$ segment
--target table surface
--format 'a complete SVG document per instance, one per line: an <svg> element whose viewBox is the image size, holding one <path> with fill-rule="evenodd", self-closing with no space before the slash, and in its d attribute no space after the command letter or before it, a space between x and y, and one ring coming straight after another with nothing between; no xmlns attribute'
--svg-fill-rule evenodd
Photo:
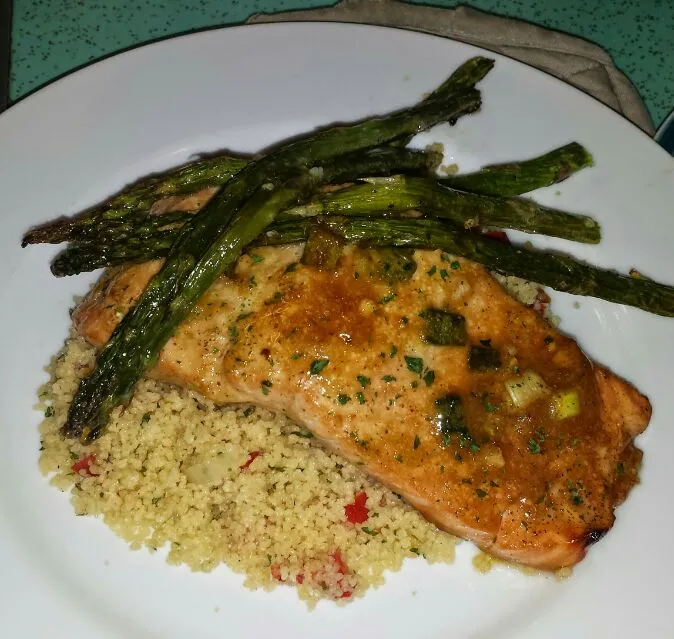
<svg viewBox="0 0 674 639"><path fill-rule="evenodd" d="M57 77L90 61L131 46L168 36L215 26L240 23L254 13L326 6L333 3L316 0L14 0L11 81L10 97L15 100ZM433 0L427 4L450 7L466 3L487 11L523 19L586 38L604 47L639 90L656 125L660 123L674 105L674 0L510 0L472 0L463 3L450 0Z"/></svg>

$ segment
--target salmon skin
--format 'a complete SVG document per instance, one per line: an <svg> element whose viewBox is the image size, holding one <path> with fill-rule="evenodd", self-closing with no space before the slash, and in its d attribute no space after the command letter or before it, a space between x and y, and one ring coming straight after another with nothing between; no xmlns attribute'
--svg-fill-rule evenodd
<svg viewBox="0 0 674 639"><path fill-rule="evenodd" d="M539 313L517 301L480 265L433 251L415 251L416 269L408 280L392 283L361 272L365 250L347 246L335 272L322 271L300 264L301 246L263 247L241 258L233 275L218 279L167 345L150 375L155 379L189 388L220 404L249 403L280 411L312 431L322 441L400 495L438 527L470 541L496 557L549 571L572 565L583 559L588 547L613 526L615 509L638 479L641 454L632 440L647 427L651 412L648 400L629 384L587 358L575 342L552 327ZM74 312L73 319L77 331L92 344L101 346L159 268L160 262L151 262L108 271ZM438 344L429 335L429 320L436 318L454 320L462 343ZM522 389L535 392L521 400Z"/></svg>

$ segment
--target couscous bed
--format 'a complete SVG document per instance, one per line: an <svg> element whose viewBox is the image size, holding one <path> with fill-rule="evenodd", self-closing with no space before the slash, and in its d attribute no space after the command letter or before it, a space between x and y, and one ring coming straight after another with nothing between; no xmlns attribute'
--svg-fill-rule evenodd
<svg viewBox="0 0 674 639"><path fill-rule="evenodd" d="M392 492L367 477L358 467L325 450L310 434L281 415L254 407L220 408L191 392L143 379L128 407L116 410L105 437L88 447L62 437L59 431L78 382L93 366L96 351L82 340L72 336L50 366L51 380L40 390L40 405L46 416L41 426L40 468L60 490L72 491L72 503L77 514L98 516L135 549L169 547L168 563L184 564L197 571L210 571L222 564L246 576L246 587L270 589L283 583L297 587L301 598L312 604L322 598L346 602L383 583L385 570L398 570L406 558L424 557L428 562L453 562L456 538L436 528Z"/></svg>

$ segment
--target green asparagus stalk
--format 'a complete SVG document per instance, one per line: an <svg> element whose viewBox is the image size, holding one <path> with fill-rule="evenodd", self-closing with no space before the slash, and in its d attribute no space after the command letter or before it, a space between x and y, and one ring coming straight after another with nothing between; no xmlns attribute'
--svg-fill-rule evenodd
<svg viewBox="0 0 674 639"><path fill-rule="evenodd" d="M164 231L152 236L138 240L131 238L123 242L102 246L96 243L72 244L59 253L52 262L51 271L56 277L69 276L102 268L111 267L163 258L167 256L177 235L176 231ZM267 231L251 242L251 246L287 244L304 241L311 219L273 223Z"/></svg>
<svg viewBox="0 0 674 639"><path fill-rule="evenodd" d="M126 208L101 209L98 213L93 210L76 217L49 223L31 230L23 237L23 246L35 243L59 243L64 241L117 243L127 237L136 237L140 234L148 235L171 225L181 225L189 219L189 214L180 212L152 214L149 207L135 209L130 206ZM398 172L414 175L429 175L434 173L443 158L440 152L429 150L417 150L387 147L378 147L367 151L349 154L336 158L326 168L337 182L353 180L361 175L386 176ZM164 194L171 188L176 193L175 180L166 180L161 187ZM135 193L130 195L123 193L117 198L124 198L137 204L141 201ZM163 198L153 190L155 199Z"/></svg>
<svg viewBox="0 0 674 639"><path fill-rule="evenodd" d="M55 256L50 266L52 274L57 277L71 276L101 268L111 267L162 258L167 256L176 237L177 233L173 231L161 231L152 236L140 239L128 238L124 241L110 244L101 244L94 242L77 243L69 245Z"/></svg>
<svg viewBox="0 0 674 639"><path fill-rule="evenodd" d="M116 241L109 244L90 242L71 244L57 254L51 265L52 274L58 277L70 276L103 268L163 258L167 256L178 233L177 228L158 232L147 237L139 238L129 237L122 241ZM312 220L308 218L304 220L295 220L288 222L278 222L271 225L268 231L252 242L250 246L284 244L305 241L306 231Z"/></svg>
<svg viewBox="0 0 674 639"><path fill-rule="evenodd" d="M132 186L110 200L108 204L109 208L116 209L139 210L146 208L158 198L193 193L203 188L214 186L220 186L241 170L249 162L248 158L225 155L218 155L213 157L202 159L188 164L159 176L146 179Z"/></svg>
<svg viewBox="0 0 674 639"><path fill-rule="evenodd" d="M643 278L636 278L585 264L567 255L548 253L522 247L515 247L478 234L463 231L450 224L438 220L418 219L344 218L326 217L320 221L328 228L348 241L369 246L389 246L440 249L453 255L465 257L482 264L490 270L506 275L514 275L563 292L594 297L639 308L652 313L665 316L674 316L674 287Z"/></svg>
<svg viewBox="0 0 674 639"><path fill-rule="evenodd" d="M599 224L591 217L569 213L543 206L529 199L510 197L504 198L479 195L450 189L438 185L434 180L399 175L386 178L366 179L366 183L353 186L324 196L308 204L297 207L282 214L279 219L330 214L363 216L417 209L428 215L446 219L466 228L482 226L512 229L562 238L585 243L599 243L601 236Z"/></svg>
<svg viewBox="0 0 674 639"><path fill-rule="evenodd" d="M474 173L450 176L441 179L440 182L455 189L486 195L499 196L509 196L518 195L560 182L581 169L593 165L593 158L584 147L575 141L538 157L525 161L489 165Z"/></svg>
<svg viewBox="0 0 674 639"><path fill-rule="evenodd" d="M407 135L419 132L443 121L455 119L480 107L480 96L478 90L467 88L456 92L448 85L435 98L381 118L369 119L357 124L330 128L285 145L246 166L224 186L199 215L195 215L183 226L161 269L150 282L134 306L122 320L99 355L93 372L81 382L71 404L63 433L89 443L103 432L113 408L129 399L138 380L156 361L162 347L210 285L237 259L244 247L264 230L278 214L300 196L305 187L281 187L282 181L293 173L343 154L382 145ZM476 83L492 68L493 61L479 58L479 64L462 65L452 76L461 87Z"/></svg>
<svg viewBox="0 0 674 639"><path fill-rule="evenodd" d="M274 223L253 241L252 245L275 245L304 241L312 224L321 224L347 241L369 246L389 246L425 249L441 249L451 254L468 258L504 275L514 275L563 292L594 297L639 308L648 312L666 316L674 316L674 288L648 279L636 278L585 264L567 255L547 253L521 247L514 247L480 235L466 232L449 223L437 220L419 219L350 218L332 216L320 218L307 218ZM139 259L148 259L147 248L142 246ZM153 257L161 257L166 254L160 252ZM120 262L128 261L126 254Z"/></svg>
<svg viewBox="0 0 674 639"><path fill-rule="evenodd" d="M190 194L209 186L218 186L224 184L247 163L246 159L227 156L219 156L189 164L167 174L146 178L128 188L102 205L93 208L78 216L66 218L60 218L30 230L25 235L22 241L22 246L41 243L59 243L79 239L97 234L101 226L112 225L116 222L122 222L132 214L139 211L148 212L156 201L170 195Z"/></svg>

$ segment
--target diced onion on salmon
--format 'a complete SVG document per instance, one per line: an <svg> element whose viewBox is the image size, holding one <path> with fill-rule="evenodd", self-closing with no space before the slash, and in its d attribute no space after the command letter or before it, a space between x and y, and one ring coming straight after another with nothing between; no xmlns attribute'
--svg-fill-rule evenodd
<svg viewBox="0 0 674 639"><path fill-rule="evenodd" d="M512 378L505 382L505 386L512 403L519 408L523 408L550 392L549 387L539 375L533 371L527 370L522 375Z"/></svg>
<svg viewBox="0 0 674 639"><path fill-rule="evenodd" d="M555 418L560 420L576 416L580 413L580 400L579 393L575 390L572 389L555 394L552 399L552 414Z"/></svg>

